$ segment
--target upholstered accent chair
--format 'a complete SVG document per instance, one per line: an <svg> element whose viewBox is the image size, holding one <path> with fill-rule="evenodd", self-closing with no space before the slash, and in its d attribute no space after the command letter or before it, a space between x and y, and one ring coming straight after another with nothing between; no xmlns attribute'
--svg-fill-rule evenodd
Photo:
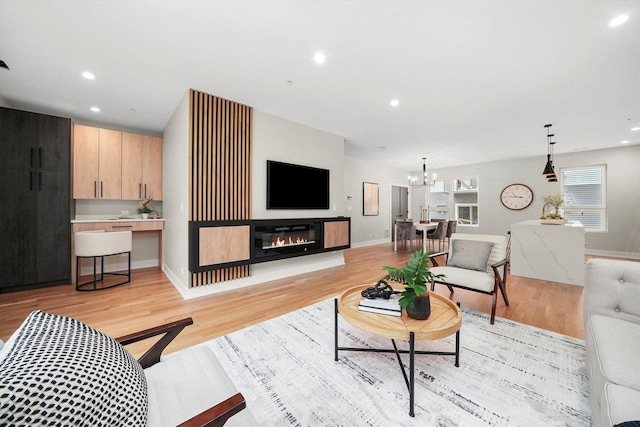
<svg viewBox="0 0 640 427"><path fill-rule="evenodd" d="M435 291L435 284L446 285L453 295L455 287L492 295L492 306L490 323L494 324L497 299L498 293L501 293L506 306L509 306L506 286L507 280L507 266L509 262L506 256L507 240L505 236L475 234L453 233L450 238L450 243L448 251L435 253L430 256L433 267L429 270L435 275L444 275L441 279L434 279L430 288ZM437 257L446 256L446 264L441 266L438 264Z"/></svg>
<svg viewBox="0 0 640 427"><path fill-rule="evenodd" d="M168 344L187 326L194 323L190 317L114 339L82 322L72 318L38 311L34 311L0 348L0 425L99 425L143 427L180 426L239 426L246 427L259 425L246 406L245 398L238 391L211 349L203 344L161 356ZM151 347L137 360L123 346L143 341Z"/></svg>

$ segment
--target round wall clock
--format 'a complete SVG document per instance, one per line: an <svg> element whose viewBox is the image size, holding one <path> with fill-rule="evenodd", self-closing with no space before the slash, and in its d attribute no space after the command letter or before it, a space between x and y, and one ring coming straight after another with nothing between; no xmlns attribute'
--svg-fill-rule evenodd
<svg viewBox="0 0 640 427"><path fill-rule="evenodd" d="M512 210L522 210L529 206L533 200L533 191L527 185L515 183L507 186L501 191L500 200L504 206Z"/></svg>

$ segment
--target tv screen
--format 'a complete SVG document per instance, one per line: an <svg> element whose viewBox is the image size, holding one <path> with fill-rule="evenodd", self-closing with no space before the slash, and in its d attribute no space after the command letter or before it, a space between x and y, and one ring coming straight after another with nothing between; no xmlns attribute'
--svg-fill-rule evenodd
<svg viewBox="0 0 640 427"><path fill-rule="evenodd" d="M267 160L267 209L329 209L329 170L312 167Z"/></svg>

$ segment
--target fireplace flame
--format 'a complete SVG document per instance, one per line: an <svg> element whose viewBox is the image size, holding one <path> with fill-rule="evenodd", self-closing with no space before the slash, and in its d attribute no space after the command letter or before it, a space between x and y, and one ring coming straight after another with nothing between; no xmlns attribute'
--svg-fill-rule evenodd
<svg viewBox="0 0 640 427"><path fill-rule="evenodd" d="M271 243L271 247L279 247L299 244L308 243L308 240L298 236L293 239L290 237L283 239L279 237L274 241Z"/></svg>

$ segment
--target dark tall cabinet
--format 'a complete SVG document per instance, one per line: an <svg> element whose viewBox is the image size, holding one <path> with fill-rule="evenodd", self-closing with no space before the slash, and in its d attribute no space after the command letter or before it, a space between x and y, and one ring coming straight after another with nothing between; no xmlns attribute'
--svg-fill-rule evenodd
<svg viewBox="0 0 640 427"><path fill-rule="evenodd" d="M0 293L53 285L71 282L70 225L70 179L71 119L62 118L0 107Z"/></svg>

